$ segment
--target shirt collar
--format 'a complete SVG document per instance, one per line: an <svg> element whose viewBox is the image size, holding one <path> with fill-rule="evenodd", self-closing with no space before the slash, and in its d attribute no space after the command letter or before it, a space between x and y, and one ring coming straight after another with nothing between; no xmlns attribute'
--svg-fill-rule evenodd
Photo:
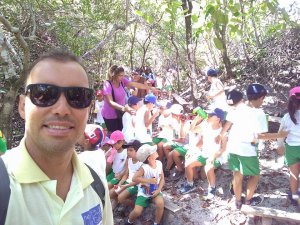
<svg viewBox="0 0 300 225"><path fill-rule="evenodd" d="M20 183L34 183L46 181L50 181L50 179L39 167L29 154L26 148L25 143L24 137L21 141L19 146L15 149L16 153L12 160L11 166L12 164L12 168L11 170L16 180ZM73 172L77 174L83 189L90 185L93 181L93 178L88 168L79 160L75 151L72 157Z"/></svg>

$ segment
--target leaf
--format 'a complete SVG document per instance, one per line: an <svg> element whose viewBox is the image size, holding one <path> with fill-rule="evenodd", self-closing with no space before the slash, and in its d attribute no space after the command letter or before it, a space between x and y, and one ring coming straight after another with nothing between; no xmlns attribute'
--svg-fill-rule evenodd
<svg viewBox="0 0 300 225"><path fill-rule="evenodd" d="M198 16L194 14L191 16L192 21L195 23L199 22L198 21Z"/></svg>
<svg viewBox="0 0 300 225"><path fill-rule="evenodd" d="M267 2L267 6L268 8L271 12L273 15L276 11L276 7L275 9L274 5L269 2Z"/></svg>
<svg viewBox="0 0 300 225"><path fill-rule="evenodd" d="M236 17L240 16L240 12L239 13L238 11L232 14Z"/></svg>
<svg viewBox="0 0 300 225"><path fill-rule="evenodd" d="M206 9L205 18L205 19L210 15L212 15L215 10L215 7L212 5L208 5Z"/></svg>
<svg viewBox="0 0 300 225"><path fill-rule="evenodd" d="M145 14L138 10L135 10L135 13L139 16L143 17L144 15Z"/></svg>
<svg viewBox="0 0 300 225"><path fill-rule="evenodd" d="M221 50L225 49L223 47L222 41L219 39L215 37L213 40L215 45L217 49Z"/></svg>
<svg viewBox="0 0 300 225"><path fill-rule="evenodd" d="M152 16L148 15L147 14L146 18L145 18L148 23L151 24L154 22L154 18Z"/></svg>

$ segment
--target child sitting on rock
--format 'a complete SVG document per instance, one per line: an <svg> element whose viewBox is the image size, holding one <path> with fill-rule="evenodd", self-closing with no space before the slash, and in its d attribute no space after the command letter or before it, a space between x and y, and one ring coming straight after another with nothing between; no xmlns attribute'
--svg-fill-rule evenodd
<svg viewBox="0 0 300 225"><path fill-rule="evenodd" d="M110 195L112 200L117 198L119 203L124 204L127 206L130 206L133 210L134 206L134 202L131 198L131 197L136 195L138 190L137 183L132 181L132 179L135 173L139 170L142 165L142 162L139 162L136 157L137 151L141 146L140 142L136 140L133 141L125 145L122 147L127 148L127 152L128 158L126 171L124 175L118 184L114 186L114 189L112 189Z"/></svg>
<svg viewBox="0 0 300 225"><path fill-rule="evenodd" d="M122 132L118 130L116 131L115 131L111 134L110 139L107 143L111 145L112 147L106 154L107 170L109 173L106 178L108 182L108 185L109 189L112 189L114 185L118 184L125 172L126 168L125 166L127 161L127 151L122 147L124 143L124 136Z"/></svg>
<svg viewBox="0 0 300 225"><path fill-rule="evenodd" d="M157 146L153 146L146 144L140 147L137 153L137 158L139 161L144 163L140 169L136 172L132 180L135 182L139 183L137 197L133 211L130 214L128 220L125 224L132 224L142 213L144 208L148 207L149 203L152 202L156 205L155 220L154 224L159 224L162 218L164 210L164 200L161 191L163 187L164 183L164 176L162 168L162 164L159 160L155 160L158 158L157 150Z"/></svg>
<svg viewBox="0 0 300 225"><path fill-rule="evenodd" d="M208 118L206 122L201 123L201 127L197 147L202 149L195 157L194 161L190 163L185 169L186 177L188 182L179 190L183 194L190 192L195 189L193 182L193 176L194 168L202 166L205 166L205 170L207 177L209 186L208 187L208 191L207 198L211 199L215 196L216 192L216 178L214 170L226 161L222 155L225 152L227 139L223 138L221 143L216 143L214 139L218 136L222 129L222 123L224 120L225 114L223 110L216 108L213 112L208 113Z"/></svg>

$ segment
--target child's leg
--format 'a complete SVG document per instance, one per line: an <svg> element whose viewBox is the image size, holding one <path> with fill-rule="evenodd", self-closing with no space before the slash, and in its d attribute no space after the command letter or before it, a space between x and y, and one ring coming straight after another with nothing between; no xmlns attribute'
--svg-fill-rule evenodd
<svg viewBox="0 0 300 225"><path fill-rule="evenodd" d="M290 175L290 186L291 192L294 196L296 194L299 187L299 180L300 166L300 162L294 164L290 166L289 165Z"/></svg>
<svg viewBox="0 0 300 225"><path fill-rule="evenodd" d="M166 169L169 170L170 170L174 162L173 159L174 150L172 150L172 151L168 153L167 158L167 162Z"/></svg>
<svg viewBox="0 0 300 225"><path fill-rule="evenodd" d="M241 199L242 190L242 186L243 176L240 171L234 171L233 174L233 187L235 195L237 201L240 201Z"/></svg>
<svg viewBox="0 0 300 225"><path fill-rule="evenodd" d="M169 153L171 150L171 145L167 143L165 143L164 145L163 143L163 148L164 156L167 158L169 154Z"/></svg>
<svg viewBox="0 0 300 225"><path fill-rule="evenodd" d="M252 199L253 196L258 184L260 176L258 175L256 176L250 176L247 183L246 198L246 200L248 200Z"/></svg>
<svg viewBox="0 0 300 225"><path fill-rule="evenodd" d="M182 162L181 155L179 151L182 151L180 150L175 149L171 152L173 152L172 157L173 155L173 160L175 163L178 171L182 171L184 170L184 166Z"/></svg>
<svg viewBox="0 0 300 225"><path fill-rule="evenodd" d="M211 187L215 187L216 185L215 167L211 164L206 164L208 165L204 165L206 166L204 167L208 182L210 188Z"/></svg>
<svg viewBox="0 0 300 225"><path fill-rule="evenodd" d="M159 159L162 163L164 158L164 153L163 148L164 142L159 142L157 145L157 150L159 157Z"/></svg>
<svg viewBox="0 0 300 225"><path fill-rule="evenodd" d="M108 182L108 188L109 190L113 189L114 186L115 185L110 182Z"/></svg>
<svg viewBox="0 0 300 225"><path fill-rule="evenodd" d="M132 223L142 214L144 207L137 205L136 204L134 208L129 215L129 218L128 218L131 223Z"/></svg>
<svg viewBox="0 0 300 225"><path fill-rule="evenodd" d="M118 197L117 193L116 193L114 188L110 188L112 189L109 189L109 194L111 199L116 199Z"/></svg>
<svg viewBox="0 0 300 225"><path fill-rule="evenodd" d="M125 190L120 193L119 192L118 199L119 203L123 204L127 206L131 206L129 207L134 208L134 201L130 199L131 195L129 191L126 188Z"/></svg>
<svg viewBox="0 0 300 225"><path fill-rule="evenodd" d="M159 224L162 218L164 211L164 200L162 196L163 195L159 195L157 196L153 199L153 203L154 202L156 206L155 217L155 223Z"/></svg>
<svg viewBox="0 0 300 225"><path fill-rule="evenodd" d="M193 181L193 175L194 175L193 171L195 167L199 167L203 165L200 162L196 161L194 162L192 162L189 166L185 168L185 174L188 182L192 183Z"/></svg>

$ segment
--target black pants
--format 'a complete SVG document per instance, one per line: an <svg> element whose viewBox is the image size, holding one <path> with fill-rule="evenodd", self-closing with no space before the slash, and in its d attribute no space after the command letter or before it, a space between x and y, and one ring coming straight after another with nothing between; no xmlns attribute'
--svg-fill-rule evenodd
<svg viewBox="0 0 300 225"><path fill-rule="evenodd" d="M109 119L104 118L105 123L108 131L108 134L110 134L115 131L117 130L122 131L123 128L122 119L123 118Z"/></svg>

